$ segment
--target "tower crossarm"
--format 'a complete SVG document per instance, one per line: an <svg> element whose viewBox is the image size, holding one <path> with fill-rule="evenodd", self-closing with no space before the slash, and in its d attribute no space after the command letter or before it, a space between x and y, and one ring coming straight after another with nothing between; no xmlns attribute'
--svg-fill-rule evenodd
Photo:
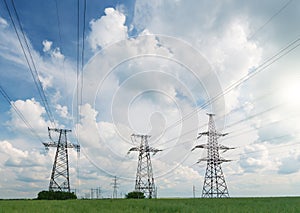
<svg viewBox="0 0 300 213"><path fill-rule="evenodd" d="M157 149L150 147L149 148L149 152L152 152L153 154L154 155L163 150L160 149Z"/></svg>
<svg viewBox="0 0 300 213"><path fill-rule="evenodd" d="M48 132L53 131L58 132L62 131L67 132L71 132L71 130L65 129L52 128L48 127Z"/></svg>
<svg viewBox="0 0 300 213"><path fill-rule="evenodd" d="M46 147L57 147L58 143L59 142L52 141L50 142L45 142L42 144ZM67 143L66 146L66 148L76 148L80 147L80 145L69 143Z"/></svg>
<svg viewBox="0 0 300 213"><path fill-rule="evenodd" d="M154 155L163 150L159 149L157 149L150 147L148 147L147 151L146 149L145 151L143 147L132 147L132 149L131 147L127 153L128 154L130 154L130 152L135 151L143 151L152 152L153 154Z"/></svg>
<svg viewBox="0 0 300 213"><path fill-rule="evenodd" d="M206 157L207 158L202 158L197 161L196 163L200 163L204 161L212 161L218 164L220 164L224 162L230 162L233 160L230 160L222 158L217 159L213 159Z"/></svg>
<svg viewBox="0 0 300 213"><path fill-rule="evenodd" d="M197 145L190 151L194 151L196 148L200 148L207 149L208 147L208 145L206 144L200 144L202 145Z"/></svg>
<svg viewBox="0 0 300 213"><path fill-rule="evenodd" d="M132 149L131 147L127 153L128 154L130 154L130 152L135 151L139 151L140 150L139 147L132 147Z"/></svg>
<svg viewBox="0 0 300 213"><path fill-rule="evenodd" d="M207 135L207 136L211 134L212 134L217 137L223 137L229 134L230 133L226 133L212 132L201 132L203 133L199 133L197 139L201 138L203 135Z"/></svg>
<svg viewBox="0 0 300 213"><path fill-rule="evenodd" d="M223 145L219 145L219 150L224 150L223 153L229 150L234 149L236 148L232 147L228 147Z"/></svg>
<svg viewBox="0 0 300 213"><path fill-rule="evenodd" d="M208 135L210 133L206 132L201 132L203 133L199 133L197 139L201 138L202 135Z"/></svg>
<svg viewBox="0 0 300 213"><path fill-rule="evenodd" d="M44 142L43 144L45 147L46 152L50 151L49 150L49 147L53 147L62 146L62 144L60 144L57 142L52 141L50 142ZM79 154L80 150L80 145L78 144L66 143L68 144L64 147L67 148L74 148Z"/></svg>
<svg viewBox="0 0 300 213"><path fill-rule="evenodd" d="M193 151L198 148L208 149L209 147L209 145L207 144L200 144L202 145L197 145L190 151ZM231 149L235 149L236 148L229 147L222 145L218 145L218 149L221 150L225 150L222 152L225 152Z"/></svg>

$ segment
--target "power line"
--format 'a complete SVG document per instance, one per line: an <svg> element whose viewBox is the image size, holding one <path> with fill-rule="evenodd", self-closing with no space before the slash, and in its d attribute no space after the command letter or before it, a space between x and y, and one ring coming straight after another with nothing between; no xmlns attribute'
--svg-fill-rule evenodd
<svg viewBox="0 0 300 213"><path fill-rule="evenodd" d="M86 9L87 5L85 4L87 4L86 0L84 0L83 17L83 22L82 39L82 43L81 60L81 76L80 93L80 105L82 105L83 99L83 87L84 83L83 72L84 62L85 46L85 32L86 24L85 26L86 18Z"/></svg>
<svg viewBox="0 0 300 213"><path fill-rule="evenodd" d="M76 112L76 119L77 125L79 122L79 86L79 82L80 60L80 31L79 27L80 23L80 0L77 0L77 52L76 75L76 83L77 87L76 101L77 101L76 105L77 107ZM76 130L77 138L77 140L79 140L78 133L78 127Z"/></svg>
<svg viewBox="0 0 300 213"><path fill-rule="evenodd" d="M77 60L76 71L77 69L76 76L76 88L77 92L76 97L76 107L77 105L76 114L76 124L77 122L76 129L76 135L77 143L80 144L79 141L79 130L78 126L79 122L79 115L81 111L79 105L82 106L83 94L83 76L84 56L84 46L85 32L86 4L86 0L84 0L84 6L83 21L82 42L81 63L81 69L80 68L80 0L78 0L77 3ZM78 184L78 188L79 186L79 175L78 162L77 164L77 168L78 174L77 172ZM86 154L87 159L91 162L87 155ZM79 77L81 78L81 82L80 82L79 81ZM80 69L81 71L81 73L80 74ZM79 88L79 82L80 86Z"/></svg>
<svg viewBox="0 0 300 213"><path fill-rule="evenodd" d="M56 12L57 18L58 30L59 36L60 46L62 43L61 28L60 23L59 13L59 9L57 0L55 0Z"/></svg>
<svg viewBox="0 0 300 213"><path fill-rule="evenodd" d="M83 86L84 82L83 75L84 59L85 47L85 32L86 24L85 26L86 18L86 4L87 4L86 0L84 0L83 11L83 20L82 39L82 48L81 48L80 47L80 0L78 0L77 3L77 63L76 67L77 71L76 77L77 83L77 89L76 87L77 92L76 99L77 103L76 118L76 122L79 123L79 117L80 111L81 111L79 106L82 106L83 98ZM77 133L77 139L78 137L78 128L76 129ZM80 49L81 49L81 53L80 55ZM80 62L81 59L81 64Z"/></svg>
<svg viewBox="0 0 300 213"><path fill-rule="evenodd" d="M12 108L17 114L34 136L41 142L43 143L43 140L41 138L36 132L31 125L26 119L23 114L17 107L15 104L8 95L5 91L1 85L0 86L0 92L5 99L11 106Z"/></svg>
<svg viewBox="0 0 300 213"><path fill-rule="evenodd" d="M62 35L61 22L59 8L58 2L59 1L55 0L56 13L57 21L58 30L59 40L59 47L61 48L59 48L62 52ZM64 90L67 91L66 75L65 66L65 58L63 58L62 63L62 68L64 76ZM66 99L66 103L70 102L69 101L69 97L67 95Z"/></svg>
<svg viewBox="0 0 300 213"><path fill-rule="evenodd" d="M177 136L161 143L158 145L163 145L173 141L180 138L181 137L189 134L201 128L206 126L206 124L199 126L198 127L188 131L182 134L181 133L179 137ZM233 114L232 113L240 110L244 108L248 103L247 102L242 105L235 108L230 112L226 114L223 115L223 117L229 116L229 114ZM274 91L270 92L269 92L255 99L256 100L260 100L266 97L267 96L268 96L272 93L274 93ZM216 121L218 120L222 117L219 117L214 120ZM263 114L263 113L264 112L260 113Z"/></svg>
<svg viewBox="0 0 300 213"><path fill-rule="evenodd" d="M86 25L85 27L86 17L86 0L84 0L84 9L83 20L83 24L82 41L82 47L81 62L82 62L81 67L81 84L80 99L80 103L82 106L83 92L83 85L84 81L83 76L84 58L85 48L85 29Z"/></svg>
<svg viewBox="0 0 300 213"><path fill-rule="evenodd" d="M267 109L252 115L248 116L248 117L237 121L227 126L226 128L232 127L244 122L250 120L254 118L262 115L276 109L283 104L279 104L274 106L273 106ZM163 150L169 149L186 144L186 143L194 141L196 139L192 139L181 142L173 146L167 147L168 148L163 148ZM173 140L177 139L180 137L176 137L171 139L165 142L158 145L163 145L168 143L172 141ZM199 128L195 129L194 129L183 134L184 135L186 135L191 132L194 131L198 130ZM231 138L235 137L236 136L232 136L225 138L225 140ZM239 134L235 135L237 136L241 135ZM253 131L253 129L250 130Z"/></svg>
<svg viewBox="0 0 300 213"><path fill-rule="evenodd" d="M41 82L39 76L35 63L33 59L29 45L26 37L17 11L14 2L14 0L11 0L15 14L16 14L17 21L22 34L26 45L27 49L28 52L34 69L33 68L34 74L34 79L36 83L37 88L41 91L39 92L44 106L49 119L53 125L54 127L55 125L54 118L53 116L50 108Z"/></svg>
<svg viewBox="0 0 300 213"><path fill-rule="evenodd" d="M258 33L267 25L277 16L294 0L290 0L288 1L274 14L262 25L251 35L246 39L250 40L255 37L257 33Z"/></svg>
<svg viewBox="0 0 300 213"><path fill-rule="evenodd" d="M50 120L53 126L55 126L54 118L50 109L44 90L41 82L39 76L37 69L34 62L32 54L22 26L21 23L16 7L13 0L11 0L14 12L16 16L17 22L26 46L27 54L24 47L22 42L14 20L12 16L12 14L9 8L6 0L3 0L5 4L6 8L7 11L11 20L16 34L27 63L28 66L33 79L36 87L40 96L49 120ZM26 55L29 54L29 58L28 55Z"/></svg>
<svg viewBox="0 0 300 213"><path fill-rule="evenodd" d="M267 149L268 151L271 150L275 150L280 148L285 147L293 146L298 144L299 146L299 141L298 141L294 143L278 145L274 147L270 147ZM251 151L243 153L239 153L230 155L231 157L234 156L240 156L247 155L245 156L250 155L256 153L258 153L266 151L267 150L257 150L255 151ZM285 137L289 136L287 135L280 135L282 136L279 136L272 138L266 140L272 140ZM251 148L251 145L245 145L243 146L242 147L250 146ZM249 157L242 157L244 158L239 158L241 159L245 159ZM266 141L265 139L264 141ZM241 148L240 146L239 148Z"/></svg>
<svg viewBox="0 0 300 213"><path fill-rule="evenodd" d="M198 112L199 110L204 108L208 106L213 103L221 97L226 95L227 94L232 90L236 88L246 81L252 78L259 73L264 70L271 65L281 58L300 46L300 42L299 44L300 38L297 38L291 42L286 46L280 50L274 55L255 68L254 70L241 78L237 81L232 84L228 87L222 92L217 95L211 99L210 99L201 105L197 107L189 113L169 126L165 129L165 132L173 127L178 125L184 121L186 119L190 118L193 114Z"/></svg>

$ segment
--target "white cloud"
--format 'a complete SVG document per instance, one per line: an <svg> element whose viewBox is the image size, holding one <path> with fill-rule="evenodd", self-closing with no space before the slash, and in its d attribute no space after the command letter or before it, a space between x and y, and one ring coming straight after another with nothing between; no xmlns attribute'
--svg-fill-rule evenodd
<svg viewBox="0 0 300 213"><path fill-rule="evenodd" d="M0 27L3 27L4 28L8 26L8 24L6 20L4 18L0 17Z"/></svg>
<svg viewBox="0 0 300 213"><path fill-rule="evenodd" d="M51 54L54 59L56 59L63 60L64 58L64 56L61 52L59 47L56 47L52 52L52 54Z"/></svg>
<svg viewBox="0 0 300 213"><path fill-rule="evenodd" d="M81 141L82 145L87 147L90 148L95 147L99 143L99 139L97 126L96 119L98 112L93 109L92 108L89 104L84 104L86 105L81 106L80 113L81 118L79 124L77 124L76 130L78 130L77 137L79 137L79 141Z"/></svg>
<svg viewBox="0 0 300 213"><path fill-rule="evenodd" d="M253 144L246 146L244 149L244 153L241 155L240 160L240 165L244 170L246 172L257 172L265 169L269 169L272 164L272 163L269 159L269 153L268 149L265 145L261 144Z"/></svg>
<svg viewBox="0 0 300 213"><path fill-rule="evenodd" d="M44 116L46 112L44 108L44 107L41 106L39 102L35 101L35 99L28 99L24 101L22 100L18 100L13 103L17 109L21 112L24 117L24 118L36 132L41 133L45 133L47 129L48 126L51 126L49 122L45 120L43 116ZM29 132L29 129L16 112L12 109L10 111L11 115L11 119L8 123L9 125L14 131Z"/></svg>
<svg viewBox="0 0 300 213"><path fill-rule="evenodd" d="M56 105L56 110L61 117L63 118L70 119L70 116L68 112L68 107L66 106L62 106L59 104Z"/></svg>
<svg viewBox="0 0 300 213"><path fill-rule="evenodd" d="M50 51L52 47L53 42L51 41L45 40L42 42L43 46L43 51L46 52Z"/></svg>
<svg viewBox="0 0 300 213"><path fill-rule="evenodd" d="M262 49L253 41L247 40L249 29L249 23L246 15L243 16L238 13L234 15L220 12L226 5L225 3L216 1L212 2L204 1L203 4L207 6L196 9L193 5L199 4L196 1L189 4L180 1L175 4L173 1L154 1L150 2L137 1L135 10L134 23L136 23L136 27L143 29L145 26L153 33L164 34L178 38L181 38L190 43L200 51L209 62L218 77L223 89L225 89L230 85L235 82L248 73L249 69L256 65L260 62L262 55ZM238 98L240 94L239 88L231 92L225 96L227 111L228 112L237 107L239 103ZM183 14L193 14L193 22L190 21L190 17ZM209 15L205 11L209 8ZM218 17L222 14L222 18Z"/></svg>
<svg viewBox="0 0 300 213"><path fill-rule="evenodd" d="M297 173L300 169L300 155L296 153L294 151L287 156L281 159L280 160L280 165L278 169L278 173L281 174L292 174Z"/></svg>
<svg viewBox="0 0 300 213"><path fill-rule="evenodd" d="M126 19L125 15L120 11L113 8L106 8L104 12L105 12L105 16L100 17L99 19L93 20L90 22L91 32L88 38L89 43L93 50L97 50L98 46L102 48L114 42L116 42L127 38L127 28L124 24Z"/></svg>
<svg viewBox="0 0 300 213"><path fill-rule="evenodd" d="M62 60L64 59L64 55L61 52L59 47L57 47L53 49L52 48L53 42L51 41L45 40L42 42L43 46L43 52L49 53L51 55L52 59L56 60L54 59Z"/></svg>

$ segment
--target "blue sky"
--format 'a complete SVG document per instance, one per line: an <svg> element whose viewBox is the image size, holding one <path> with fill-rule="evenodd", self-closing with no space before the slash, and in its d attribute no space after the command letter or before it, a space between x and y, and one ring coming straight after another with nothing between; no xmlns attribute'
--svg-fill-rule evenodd
<svg viewBox="0 0 300 213"><path fill-rule="evenodd" d="M27 2L16 0L15 4L28 44L57 127L73 129L69 137L72 142L79 141L83 150L79 158L74 151L70 151L70 172L72 189L76 187L79 197L86 197L91 188L102 187L104 198L112 195L112 177L117 176L120 184L119 193L126 193L134 189L137 154L126 155L128 149L135 145L130 140L131 133L151 134L150 145L165 150L151 158L159 197L192 197L192 186L196 185L196 195L200 197L206 163L194 164L206 155L204 150L189 151L197 144L206 142L206 138L196 141L197 132L206 131L208 119L205 112L216 112L216 124L219 131L231 133L218 142L237 149L221 154L233 162L222 164L230 195L234 197L245 196L289 196L298 195L300 173L299 128L296 124L299 117L300 66L299 57L299 2L294 0L270 1L210 1L206 0L174 1L87 1L85 37L82 37L83 1L80 5L80 48L84 40L83 76L79 76L78 88L82 88L82 101L77 104L77 4L72 1L31 1ZM54 149L45 154L41 141L48 141L47 127L52 125L32 78L4 2L0 1L0 85L10 97L13 105L19 110L38 136L32 134L9 104L1 96L0 119L0 176L1 198L33 198L40 191L48 188L54 153ZM252 72L256 74L232 89L226 90ZM7 1L9 8L13 12L11 1ZM212 104L205 103L218 96Z"/></svg>

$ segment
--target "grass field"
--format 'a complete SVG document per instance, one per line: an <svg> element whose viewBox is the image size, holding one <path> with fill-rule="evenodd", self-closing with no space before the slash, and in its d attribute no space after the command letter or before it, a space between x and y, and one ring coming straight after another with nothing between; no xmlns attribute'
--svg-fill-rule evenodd
<svg viewBox="0 0 300 213"><path fill-rule="evenodd" d="M218 199L176 199L128 200L124 199L110 200L75 200L57 201L23 200L0 200L0 212L40 212L44 213L63 212L120 212L124 213L128 212L168 212L172 213L179 212L186 212L190 213L195 212L220 212L224 213L226 212L230 213L241 212L268 212L272 213L277 212L300 212L300 197L285 197L281 198L275 197L277 198L240 198Z"/></svg>

